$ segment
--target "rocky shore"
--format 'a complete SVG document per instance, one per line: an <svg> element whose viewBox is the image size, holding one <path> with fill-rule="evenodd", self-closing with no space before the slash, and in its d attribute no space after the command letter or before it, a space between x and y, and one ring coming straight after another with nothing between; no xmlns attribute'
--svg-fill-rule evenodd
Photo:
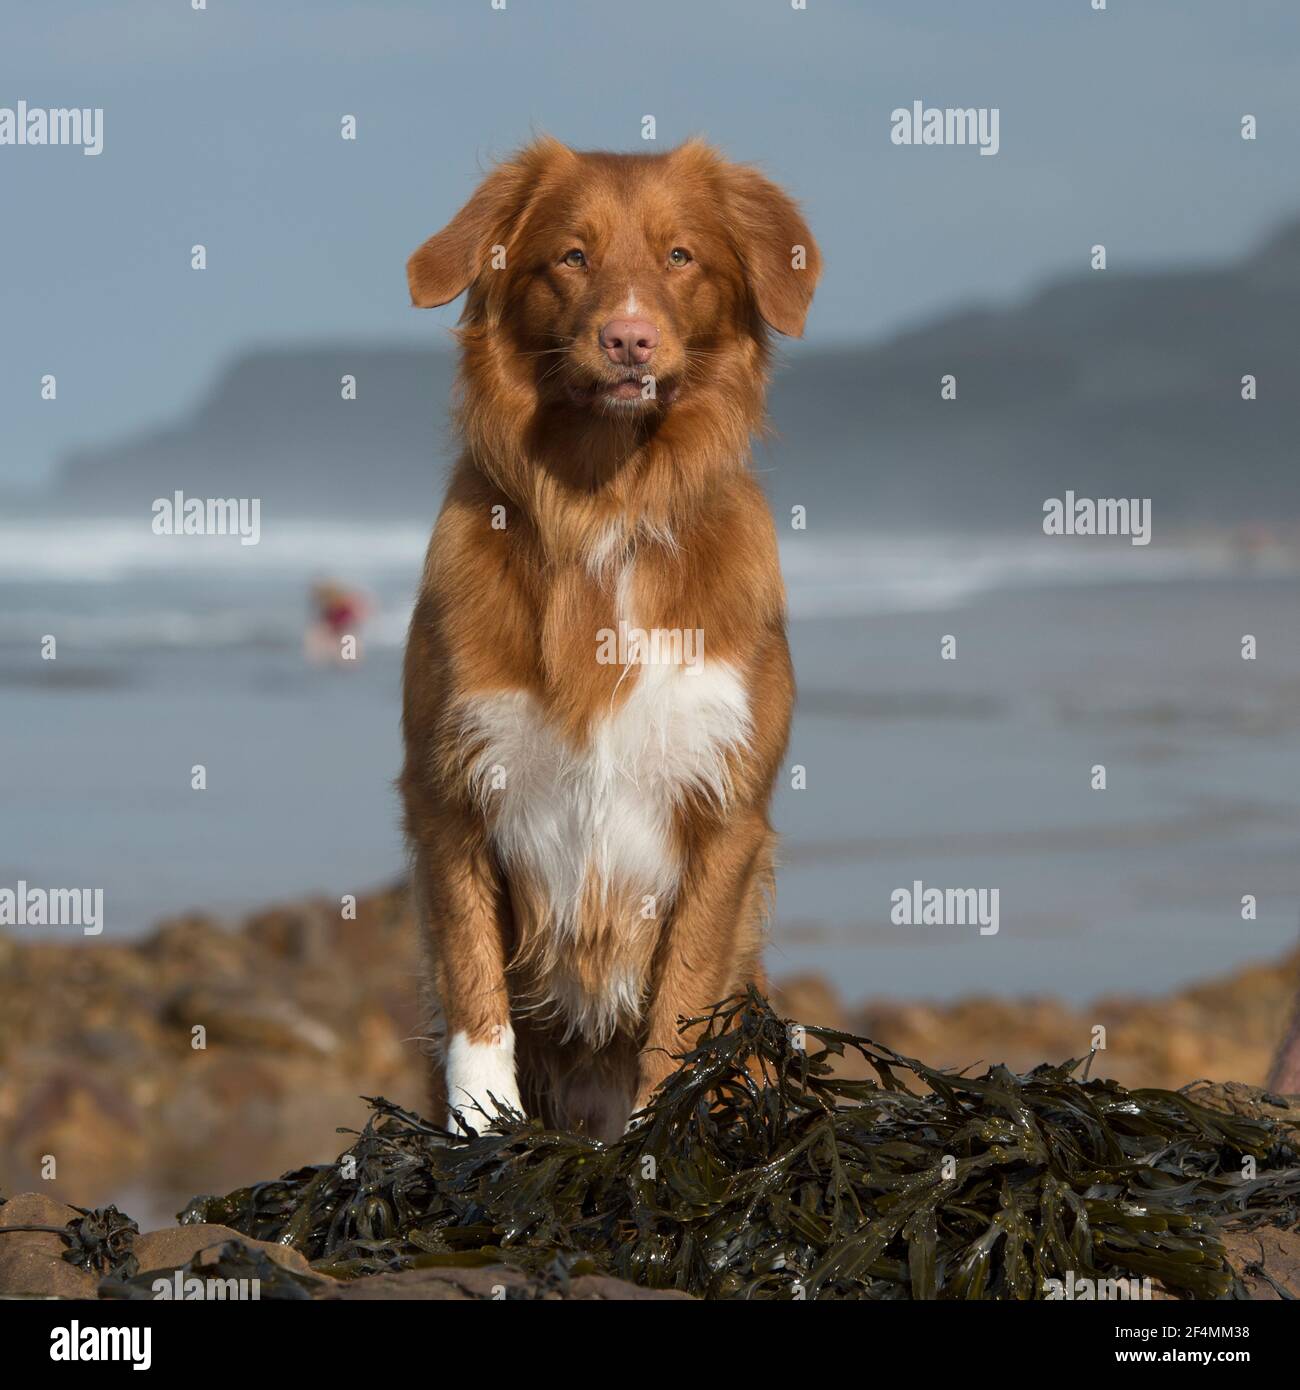
<svg viewBox="0 0 1300 1390"><path fill-rule="evenodd" d="M209 1301L293 1300L332 1301L634 1301L693 1298L689 1293L647 1287L604 1273L580 1255L557 1257L547 1267L522 1269L467 1251L421 1256L414 1267L341 1278L326 1258L312 1262L287 1242L262 1240L218 1223L195 1221L144 1233L115 1207L90 1211L62 1203L40 1192L0 1199L0 1298ZM1300 1236L1292 1203L1284 1224L1229 1221L1217 1233L1228 1269L1240 1283L1237 1297L1268 1301L1300 1298ZM1271 1122L1278 1137L1300 1135L1300 1096L1283 1098L1240 1083L1206 1084L1189 1092L1196 1103L1252 1120ZM1067 1296L1168 1299L1174 1296L1157 1280L1120 1280L1116 1286L1143 1285L1142 1291Z"/></svg>
<svg viewBox="0 0 1300 1390"><path fill-rule="evenodd" d="M415 996L418 948L405 894L397 888L361 899L354 920L344 920L333 903L306 902L260 912L233 929L200 914L167 922L136 943L47 944L0 937L0 1196L0 1224L64 1227L84 1209L115 1204L148 1228L164 1228L196 1192L223 1192L306 1164L331 1162L347 1143L337 1130L362 1125L368 1109L361 1097L380 1094L418 1111L424 1099ZM816 978L784 981L773 999L781 1013L810 1023L851 1029L939 1068L1004 1061L1014 1070L1084 1054L1105 1029L1091 1072L1133 1087L1180 1087L1201 1078L1259 1086L1288 1014L1298 962L1294 956L1158 999L1111 997L1079 1011L1049 1000L969 999L946 1005L882 1002L849 1005ZM0 1244L0 1289L14 1288L16 1261L57 1262L51 1293L88 1294L91 1275L63 1260L64 1237L47 1231L11 1233ZM233 1232L191 1226L154 1230L136 1250L141 1269L173 1268L237 1238ZM473 1297L477 1272L390 1274L421 1297ZM622 1296L594 1284L577 1294L529 1284L513 1296ZM299 1268L314 1297L381 1296L342 1290ZM1219 1089L1225 1104L1253 1093Z"/></svg>

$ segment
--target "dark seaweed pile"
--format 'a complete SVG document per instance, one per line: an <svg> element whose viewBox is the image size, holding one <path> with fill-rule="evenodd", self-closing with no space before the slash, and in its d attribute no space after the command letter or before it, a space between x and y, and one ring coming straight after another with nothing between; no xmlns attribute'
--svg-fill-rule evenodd
<svg viewBox="0 0 1300 1390"><path fill-rule="evenodd" d="M1152 1278L1179 1295L1201 1298L1245 1296L1222 1251L1219 1229L1300 1221L1300 1161L1290 1132L1273 1121L1220 1113L1173 1091L1127 1090L1111 1081L1078 1079L1079 1060L1018 1075L999 1065L974 1078L935 1070L858 1036L820 1028L793 1029L756 994L719 1005L704 1019L702 1036L630 1133L614 1145L544 1129L517 1116L498 1118L499 1131L457 1140L381 1098L370 1101L375 1113L337 1164L299 1170L226 1196L194 1199L180 1220L222 1222L249 1236L292 1244L323 1272L342 1277L431 1265L503 1261L533 1270L573 1262L642 1283L717 1298L1037 1298L1049 1279ZM829 1061L850 1052L866 1060L875 1080L837 1079Z"/></svg>
<svg viewBox="0 0 1300 1390"><path fill-rule="evenodd" d="M62 1258L85 1271L125 1278L133 1277L139 1269L132 1247L139 1230L137 1223L124 1215L114 1205L96 1209L74 1208L81 1214L68 1223L65 1232L68 1248L63 1251Z"/></svg>

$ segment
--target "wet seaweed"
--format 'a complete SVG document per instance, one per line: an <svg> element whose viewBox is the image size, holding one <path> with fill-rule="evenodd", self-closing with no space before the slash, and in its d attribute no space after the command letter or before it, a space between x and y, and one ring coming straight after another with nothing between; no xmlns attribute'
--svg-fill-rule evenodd
<svg viewBox="0 0 1300 1390"><path fill-rule="evenodd" d="M454 1137L379 1096L367 1124L336 1164L304 1168L224 1196L195 1198L180 1220L221 1222L251 1237L291 1244L320 1272L342 1278L428 1266L503 1262L532 1271L580 1267L712 1298L1027 1299L1044 1297L1050 1280L1152 1279L1180 1297L1244 1297L1244 1288L1226 1259L1219 1231L1300 1221L1300 1159L1292 1132L1275 1122L1214 1110L1183 1094L1078 1077L1083 1058L1018 1075L1000 1065L976 1077L936 1069L845 1031L788 1025L753 991L683 1024L703 1030L623 1140L609 1146L503 1112L478 1135ZM851 1054L865 1061L870 1079L851 1079L831 1064Z"/></svg>
<svg viewBox="0 0 1300 1390"><path fill-rule="evenodd" d="M134 1239L140 1233L137 1223L124 1215L113 1205L95 1209L75 1208L81 1214L69 1222L62 1232L69 1245L61 1254L64 1260L88 1272L119 1278L131 1278L138 1271L138 1261L133 1251Z"/></svg>

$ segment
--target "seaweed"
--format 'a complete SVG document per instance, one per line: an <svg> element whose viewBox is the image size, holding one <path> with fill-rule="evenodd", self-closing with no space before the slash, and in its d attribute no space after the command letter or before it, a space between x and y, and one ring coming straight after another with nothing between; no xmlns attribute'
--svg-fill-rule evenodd
<svg viewBox="0 0 1300 1390"><path fill-rule="evenodd" d="M64 1260L88 1272L119 1278L131 1278L138 1271L138 1262L133 1251L134 1238L140 1233L137 1223L124 1215L113 1205L95 1209L74 1208L82 1214L69 1222L62 1233L69 1247L61 1253Z"/></svg>
<svg viewBox="0 0 1300 1390"><path fill-rule="evenodd" d="M1292 1132L1275 1122L1213 1110L1180 1093L1079 1078L1083 1058L1018 1074L998 1065L977 1076L936 1069L845 1031L788 1025L752 990L682 1024L699 1036L620 1142L606 1145L501 1111L475 1135L453 1136L381 1097L369 1098L372 1115L337 1163L306 1168L220 1197L195 1198L179 1219L225 1223L247 1236L293 1245L322 1273L341 1278L436 1265L503 1262L530 1271L583 1268L710 1298L1021 1299L1044 1298L1048 1280L1152 1279L1182 1298L1242 1298L1245 1289L1226 1258L1219 1231L1300 1221L1300 1159ZM864 1060L874 1080L838 1075L831 1062L852 1053Z"/></svg>

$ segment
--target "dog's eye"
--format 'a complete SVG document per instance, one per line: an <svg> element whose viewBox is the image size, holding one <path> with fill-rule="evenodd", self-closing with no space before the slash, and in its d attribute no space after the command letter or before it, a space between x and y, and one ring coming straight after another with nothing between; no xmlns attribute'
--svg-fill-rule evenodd
<svg viewBox="0 0 1300 1390"><path fill-rule="evenodd" d="M668 265L679 268L686 265L691 262L692 258L690 254L685 248L679 247L675 247L669 252L668 259Z"/></svg>
<svg viewBox="0 0 1300 1390"><path fill-rule="evenodd" d="M585 268L587 263L585 255L581 250L575 248L568 251L561 260L563 265L576 269Z"/></svg>

